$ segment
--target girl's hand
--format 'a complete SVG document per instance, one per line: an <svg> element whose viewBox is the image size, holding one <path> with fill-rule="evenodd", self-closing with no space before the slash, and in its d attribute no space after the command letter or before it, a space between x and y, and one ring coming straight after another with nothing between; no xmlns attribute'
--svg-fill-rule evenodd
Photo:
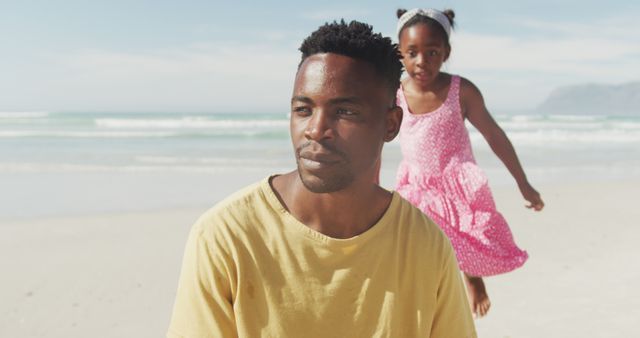
<svg viewBox="0 0 640 338"><path fill-rule="evenodd" d="M527 200L530 204L525 206L538 212L544 208L544 203L541 198L539 194L528 182L519 188L525 200Z"/></svg>

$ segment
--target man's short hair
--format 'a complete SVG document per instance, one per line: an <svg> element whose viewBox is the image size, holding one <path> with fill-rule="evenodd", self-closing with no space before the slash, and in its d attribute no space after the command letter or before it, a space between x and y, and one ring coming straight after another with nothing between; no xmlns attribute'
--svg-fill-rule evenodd
<svg viewBox="0 0 640 338"><path fill-rule="evenodd" d="M402 70L397 44L392 43L391 39L372 32L372 26L358 21L352 21L348 24L342 19L340 22L327 23L320 27L304 40L299 49L302 53L302 58L299 67L309 56L322 53L334 53L365 61L373 65L378 73L387 83L390 93L394 96L399 87Z"/></svg>

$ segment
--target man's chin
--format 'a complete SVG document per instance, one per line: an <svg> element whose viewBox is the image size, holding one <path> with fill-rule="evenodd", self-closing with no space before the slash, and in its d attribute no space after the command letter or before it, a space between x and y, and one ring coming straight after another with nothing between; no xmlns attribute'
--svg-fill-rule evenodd
<svg viewBox="0 0 640 338"><path fill-rule="evenodd" d="M313 174L303 171L299 169L298 173L301 180L306 189L314 193L330 193L339 191L345 189L352 182L346 177L335 176L327 177L321 176L317 174Z"/></svg>

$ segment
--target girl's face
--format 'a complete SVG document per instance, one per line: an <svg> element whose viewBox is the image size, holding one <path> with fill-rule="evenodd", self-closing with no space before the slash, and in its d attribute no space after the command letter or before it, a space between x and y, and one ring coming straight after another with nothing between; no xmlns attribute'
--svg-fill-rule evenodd
<svg viewBox="0 0 640 338"><path fill-rule="evenodd" d="M450 49L443 38L442 34L423 23L418 23L402 30L400 37L400 50L405 68L409 76L420 85L430 85L436 79L442 65L449 58Z"/></svg>

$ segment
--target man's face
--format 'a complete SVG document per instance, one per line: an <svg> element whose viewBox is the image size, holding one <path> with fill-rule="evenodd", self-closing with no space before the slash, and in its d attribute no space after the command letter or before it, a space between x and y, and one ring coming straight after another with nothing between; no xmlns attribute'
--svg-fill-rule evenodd
<svg viewBox="0 0 640 338"><path fill-rule="evenodd" d="M307 58L300 67L296 76L291 105L290 131L295 152L299 175L306 188L315 193L325 193L339 191L349 186L355 181L360 179L372 182L375 174L375 164L379 157L384 142L393 139L399 127L399 121L393 122L389 125L389 117L393 100L385 83L377 74L373 66L367 62L332 53L314 55Z"/></svg>

